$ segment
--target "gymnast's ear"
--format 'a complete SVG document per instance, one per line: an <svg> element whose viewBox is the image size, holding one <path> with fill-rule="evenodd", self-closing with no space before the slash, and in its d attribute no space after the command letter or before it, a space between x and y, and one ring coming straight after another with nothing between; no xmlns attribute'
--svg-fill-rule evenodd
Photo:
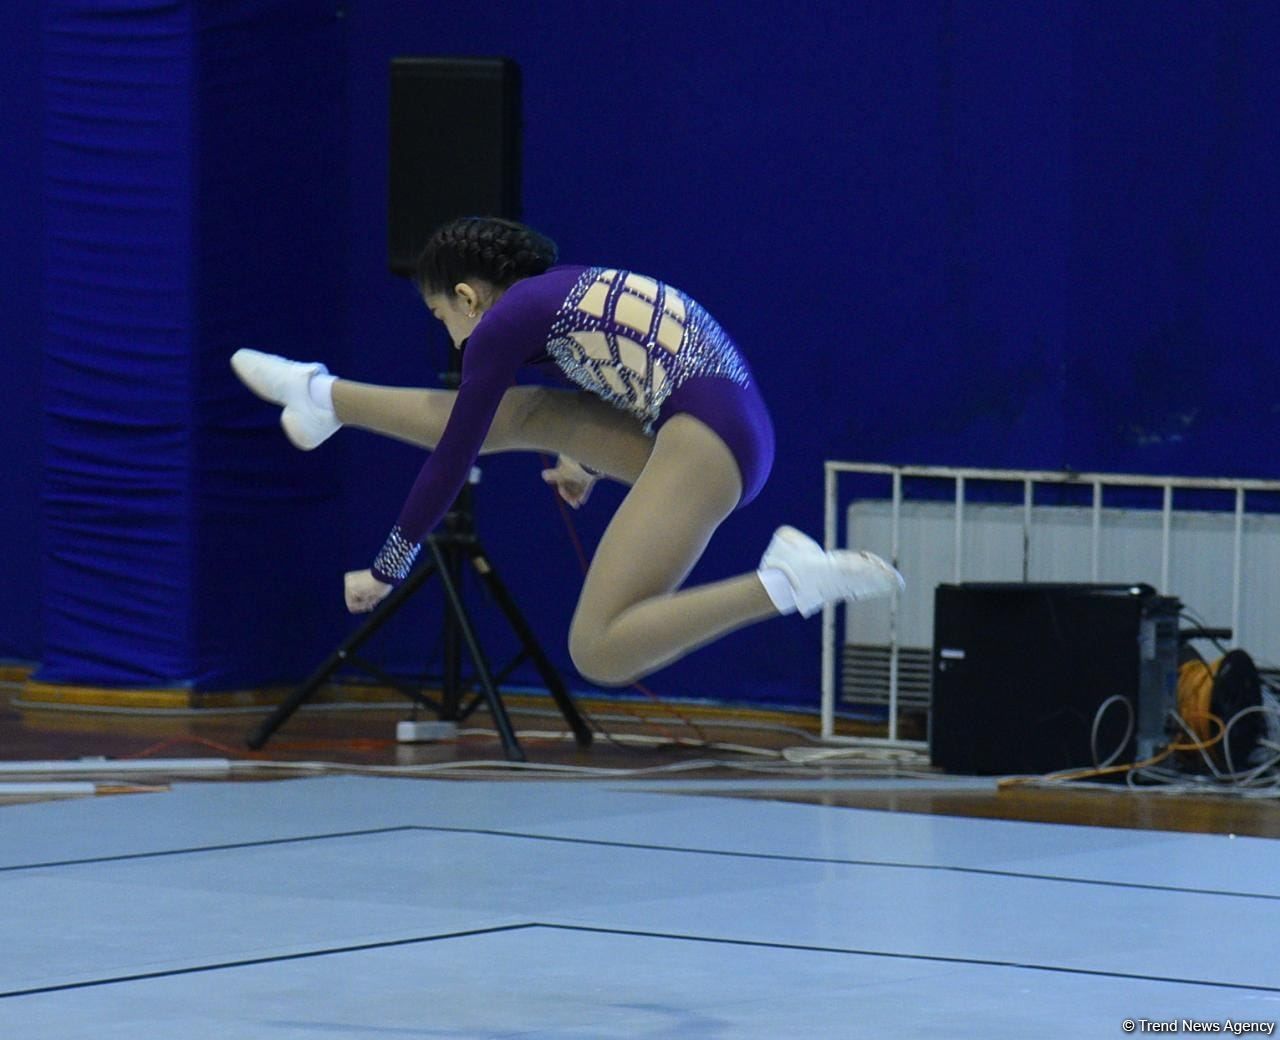
<svg viewBox="0 0 1280 1040"><path fill-rule="evenodd" d="M497 293L493 286L482 280L474 280L467 282L459 282L454 287L454 294L460 304L469 312L482 311L491 306Z"/></svg>

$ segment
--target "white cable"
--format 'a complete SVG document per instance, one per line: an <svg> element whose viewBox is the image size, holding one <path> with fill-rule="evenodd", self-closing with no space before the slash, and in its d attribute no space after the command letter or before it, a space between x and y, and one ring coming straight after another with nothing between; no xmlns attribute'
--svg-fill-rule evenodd
<svg viewBox="0 0 1280 1040"><path fill-rule="evenodd" d="M1095 769L1104 769L1112 765L1123 754L1134 731L1135 719L1134 709L1129 699L1121 695L1113 695L1102 702L1095 713L1090 738L1091 754ZM1127 710L1127 723L1125 732L1117 747L1105 762L1098 763L1097 739L1101 721L1110 705L1116 702L1123 704Z"/></svg>
<svg viewBox="0 0 1280 1040"><path fill-rule="evenodd" d="M723 767L725 763L712 760L703 760L632 769L622 769L494 760L474 760L416 765L376 766L320 761L286 761L264 760L233 763L233 767L241 767L236 771L249 772L258 769L312 772L329 772L366 775L415 776L486 769L503 771L582 776L613 776L642 775L652 773L689 771Z"/></svg>
<svg viewBox="0 0 1280 1040"><path fill-rule="evenodd" d="M685 738L667 738L644 734L614 734L610 736L615 743L647 745L657 747L667 746L706 749L774 758L780 757L781 753L776 750L743 745L696 740ZM565 740L572 739L574 735L569 731L550 732L546 731L517 731L516 738L536 740ZM459 731L459 735L491 734L485 730Z"/></svg>
<svg viewBox="0 0 1280 1040"><path fill-rule="evenodd" d="M920 752L904 749L847 748L825 748L793 747L784 749L781 754L786 761L793 763L829 762L847 760L892 763L901 762L914 764L927 765L927 758Z"/></svg>
<svg viewBox="0 0 1280 1040"><path fill-rule="evenodd" d="M1232 761L1230 746L1230 729L1242 718L1251 714L1261 714L1265 716L1272 712L1271 708L1264 704L1248 706L1238 712L1230 719L1226 723L1221 742L1229 774L1235 773L1234 765Z"/></svg>
<svg viewBox="0 0 1280 1040"><path fill-rule="evenodd" d="M0 798L15 796L83 795L92 795L97 793L99 785L90 781L65 781L63 782L0 782Z"/></svg>
<svg viewBox="0 0 1280 1040"><path fill-rule="evenodd" d="M120 773L128 774L159 772L172 774L225 775L231 772L236 763L224 758L168 759L124 759L87 758L74 760L18 761L0 762L0 775L11 775L15 776Z"/></svg>
<svg viewBox="0 0 1280 1040"><path fill-rule="evenodd" d="M650 767L619 769L546 763L511 762L495 760L476 760L416 765L376 766L320 761L296 761L256 760L230 763L234 773L248 773L256 770L311 773L330 773L387 776L429 776L435 774L479 774L509 776L520 773L565 777L619 777L667 774L715 769L764 774L826 778L832 773L832 762L816 770L805 763L771 762L744 762L725 759L702 759ZM855 763L837 771L844 775L860 774L884 777L884 768L869 770L868 763ZM918 771L894 771L894 777L937 779L935 774Z"/></svg>
<svg viewBox="0 0 1280 1040"><path fill-rule="evenodd" d="M1171 717L1188 738L1194 747L1194 751L1201 757L1211 775L1220 780L1223 775L1207 752L1206 742L1200 738L1194 729L1179 713L1174 712Z"/></svg>

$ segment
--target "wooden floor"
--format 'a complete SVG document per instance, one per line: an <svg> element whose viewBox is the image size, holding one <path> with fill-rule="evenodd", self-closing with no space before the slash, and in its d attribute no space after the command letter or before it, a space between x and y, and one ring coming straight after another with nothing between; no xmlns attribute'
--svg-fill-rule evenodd
<svg viewBox="0 0 1280 1040"><path fill-rule="evenodd" d="M1170 794L1160 789L1133 791L1116 784L999 787L992 781L947 785L923 755L846 751L826 761L813 761L818 719L803 715L715 710L692 706L602 701L582 705L598 733L591 747L581 750L564 732L564 722L544 697L509 697L507 703L530 765L521 768L508 764L487 715L480 711L448 742L397 744L394 726L408 714L398 706L308 707L295 714L258 753L248 750L245 737L263 719L263 713L203 711L164 715L23 707L20 684L0 688L0 767L23 763L75 763L75 776L98 779L97 793L156 790L183 779L179 772L84 774L82 760L94 758L135 761L229 759L235 763L234 779L249 781L328 772L394 769L432 778L618 778L738 781L720 794L899 812L1080 824L1091 826L1280 837L1280 800L1237 796ZM0 805L58 795L9 793L0 782ZM798 781L788 788L751 789L751 779ZM0 781L32 780L34 776L9 774ZM67 781L42 765L39 775Z"/></svg>

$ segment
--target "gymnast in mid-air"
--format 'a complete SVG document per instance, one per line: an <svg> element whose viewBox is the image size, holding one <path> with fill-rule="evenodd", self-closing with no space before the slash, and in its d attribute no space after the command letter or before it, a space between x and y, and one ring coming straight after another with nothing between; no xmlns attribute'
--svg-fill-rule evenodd
<svg viewBox="0 0 1280 1040"><path fill-rule="evenodd" d="M602 686L626 685L741 627L795 611L809 617L827 604L885 597L902 588L899 572L872 552L824 549L789 525L777 528L756 569L709 584L681 587L723 519L758 496L774 456L774 430L754 376L731 338L707 311L682 291L652 278L614 268L558 265L555 243L529 227L499 218L475 217L450 222L433 232L418 262L415 279L424 302L462 352L460 384L456 390L383 387L334 378L321 363L303 363L247 349L232 356L234 372L258 396L282 407L281 425L295 447L311 450L347 424L431 450L388 537L369 568L345 576L345 601L352 613L371 610L410 573L422 545L465 484L478 455L506 451L544 452L558 457L542 476L573 506L585 501L595 480L604 476L630 486L590 562L569 633L570 656L583 677ZM521 369L549 371L563 387L515 384Z"/></svg>

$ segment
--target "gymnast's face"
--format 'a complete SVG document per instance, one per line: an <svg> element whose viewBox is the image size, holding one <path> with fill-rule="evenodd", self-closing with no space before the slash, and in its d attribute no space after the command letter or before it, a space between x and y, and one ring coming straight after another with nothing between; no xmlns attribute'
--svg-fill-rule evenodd
<svg viewBox="0 0 1280 1040"><path fill-rule="evenodd" d="M452 293L430 293L424 295L424 302L433 315L443 323L455 347L459 347L473 332L491 303L494 295L492 288L484 283L458 283Z"/></svg>

